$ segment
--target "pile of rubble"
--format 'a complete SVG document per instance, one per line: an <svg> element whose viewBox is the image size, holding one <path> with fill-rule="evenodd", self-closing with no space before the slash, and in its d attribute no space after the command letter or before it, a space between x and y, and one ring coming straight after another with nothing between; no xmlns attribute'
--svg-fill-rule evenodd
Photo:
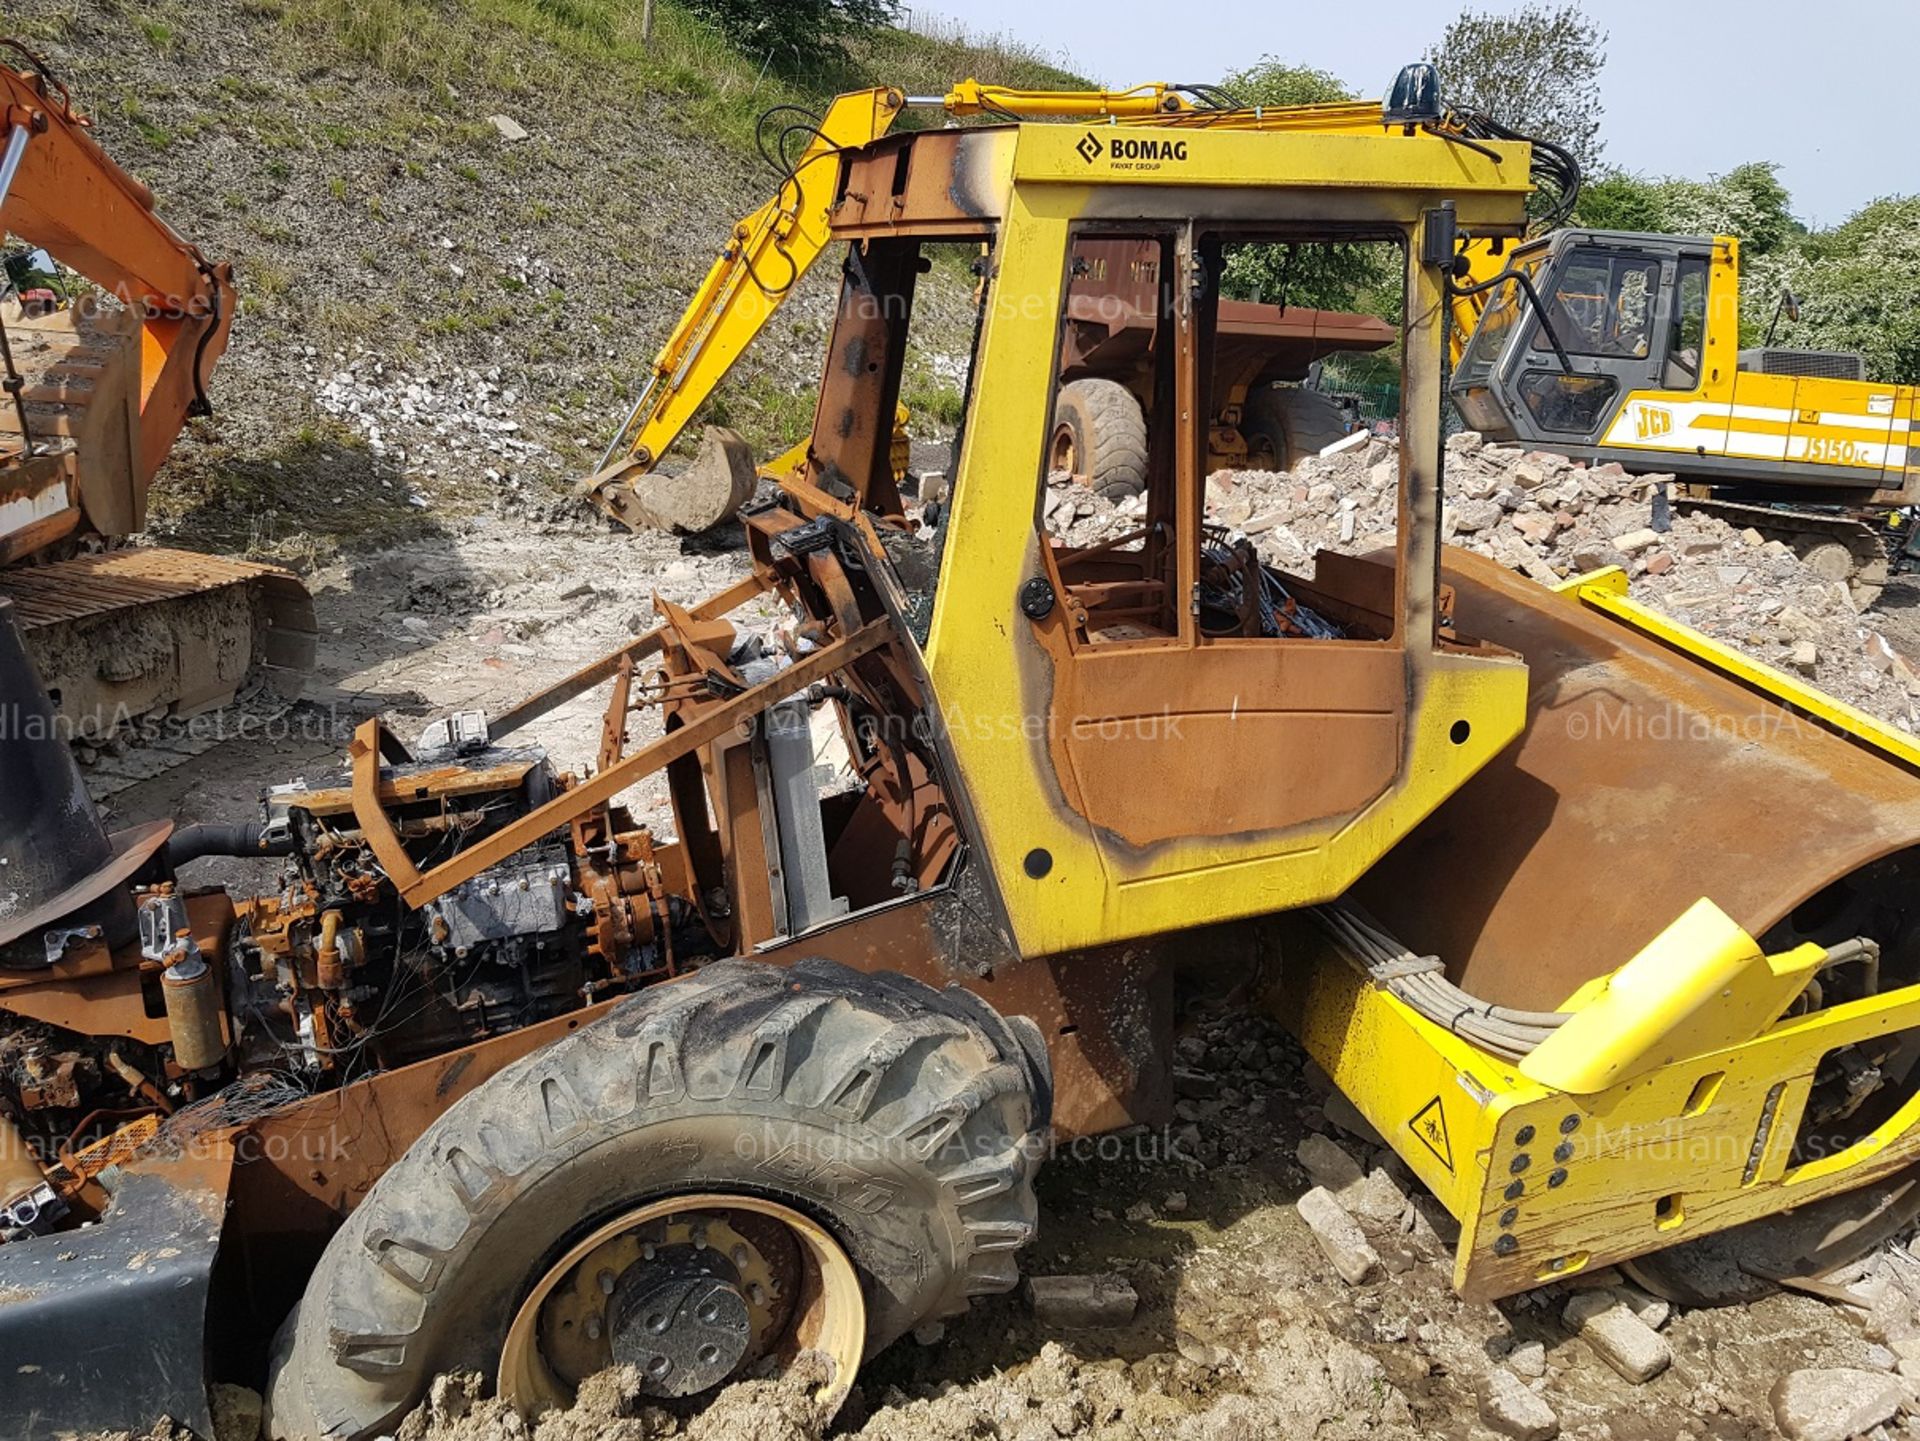
<svg viewBox="0 0 1920 1441"><path fill-rule="evenodd" d="M1616 464L1585 468L1559 455L1483 443L1477 434L1454 435L1447 444L1443 538L1448 544L1479 552L1548 585L1609 565L1628 571L1633 597L1770 665L1813 679L1824 691L1903 729L1920 732L1920 677L1888 641L1876 613L1859 611L1847 583L1820 577L1783 542L1677 507L1656 523L1655 494L1672 476L1630 476ZM1208 481L1208 519L1252 540L1268 563L1310 575L1314 552L1324 549L1360 554L1393 543L1399 459L1393 440L1377 438L1339 454L1306 459L1292 472L1216 472ZM1050 489L1046 523L1053 533L1078 546L1108 539L1138 525L1145 506L1139 497L1113 504L1057 474Z"/></svg>
<svg viewBox="0 0 1920 1441"><path fill-rule="evenodd" d="M506 464L532 462L550 470L557 460L545 447L520 436L522 396L503 380L500 368L453 367L444 374L402 371L369 354L334 354L335 369L320 378L316 349L308 346L303 368L318 385L313 398L318 408L360 432L372 454L408 466L410 473L436 474L435 460L472 469L477 458L498 457L500 467L486 470L487 479L496 485Z"/></svg>

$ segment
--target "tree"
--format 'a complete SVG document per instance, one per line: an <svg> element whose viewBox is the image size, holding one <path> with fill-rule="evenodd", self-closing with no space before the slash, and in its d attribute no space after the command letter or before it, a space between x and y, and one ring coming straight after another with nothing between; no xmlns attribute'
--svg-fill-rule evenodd
<svg viewBox="0 0 1920 1441"><path fill-rule="evenodd" d="M1585 168L1596 165L1604 148L1599 133L1603 109L1598 81L1606 58L1607 34L1586 15L1577 0L1559 0L1555 3L1528 3L1507 14L1464 9L1425 57L1439 67L1443 99L1452 106L1480 111L1523 133L1555 142L1573 153Z"/></svg>
<svg viewBox="0 0 1920 1441"><path fill-rule="evenodd" d="M1875 200L1834 229L1808 236L1782 277L1800 299L1800 321L1784 324L1781 338L1791 344L1855 351L1865 355L1869 376L1889 383L1920 384L1920 195Z"/></svg>
<svg viewBox="0 0 1920 1441"><path fill-rule="evenodd" d="M1670 178L1659 187L1664 218L1661 228L1670 233L1700 235L1731 234L1740 238L1747 256L1771 255L1805 231L1789 212L1790 195L1777 176L1778 165L1771 162L1749 162L1704 182Z"/></svg>
<svg viewBox="0 0 1920 1441"><path fill-rule="evenodd" d="M1583 183L1571 223L1586 228L1663 234L1667 227L1667 211L1660 183L1622 171L1607 171L1586 179Z"/></svg>
<svg viewBox="0 0 1920 1441"><path fill-rule="evenodd" d="M843 41L850 36L894 22L900 13L900 0L689 0L689 11L717 27L732 43L750 56L788 74L802 72L826 62L844 58Z"/></svg>
<svg viewBox="0 0 1920 1441"><path fill-rule="evenodd" d="M1222 291L1232 298L1262 301L1282 306L1366 311L1390 317L1399 315L1400 289L1396 266L1384 246L1329 243L1290 244L1262 243L1228 247ZM1282 106L1333 103L1355 99L1349 87L1326 71L1289 64L1269 54L1251 66L1225 76L1220 87L1245 105Z"/></svg>
<svg viewBox="0 0 1920 1441"><path fill-rule="evenodd" d="M1777 177L1777 163L1754 161L1702 181L1673 177L1656 180L1619 171L1604 172L1583 184L1574 222L1590 228L1693 235L1730 234L1739 237L1748 256L1770 255L1787 247L1807 232L1791 214L1791 195Z"/></svg>
<svg viewBox="0 0 1920 1441"><path fill-rule="evenodd" d="M1251 66L1229 74L1221 83L1221 88L1238 100L1249 105L1286 106L1340 102L1355 99L1354 94L1344 83L1330 73L1310 67L1290 65L1268 54Z"/></svg>

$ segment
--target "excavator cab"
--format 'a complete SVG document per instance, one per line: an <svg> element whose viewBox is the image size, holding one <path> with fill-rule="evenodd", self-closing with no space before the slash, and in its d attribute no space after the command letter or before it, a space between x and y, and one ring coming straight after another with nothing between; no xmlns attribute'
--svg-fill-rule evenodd
<svg viewBox="0 0 1920 1441"><path fill-rule="evenodd" d="M1493 439L1555 451L1582 460L1677 477L1682 504L1789 544L1818 575L1849 584L1857 607L1876 600L1889 573L1887 518L1920 501L1920 474L1905 443L1920 397L1913 387L1870 380L1858 353L1773 346L1740 347L1739 242L1733 236L1691 237L1568 229L1502 254L1490 243L1472 243L1464 254L1472 278L1456 304L1451 395L1467 424Z"/></svg>
<svg viewBox="0 0 1920 1441"><path fill-rule="evenodd" d="M1451 395L1469 425L1492 437L1593 459L1613 438L1629 398L1644 391L1682 397L1703 391L1708 350L1709 283L1715 244L1711 239L1568 230L1516 249L1490 299L1453 375ZM1641 441L1670 433L1673 416L1640 408L1625 421Z"/></svg>

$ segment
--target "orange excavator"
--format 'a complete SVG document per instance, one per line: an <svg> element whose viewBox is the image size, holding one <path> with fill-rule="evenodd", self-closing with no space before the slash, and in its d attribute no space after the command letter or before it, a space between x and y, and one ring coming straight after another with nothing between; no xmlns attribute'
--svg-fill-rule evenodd
<svg viewBox="0 0 1920 1441"><path fill-rule="evenodd" d="M236 302L230 265L211 262L155 213L153 194L106 155L48 65L14 41L0 40L0 238L10 238L0 311L0 593L14 600L31 652L76 740L100 741L264 694L290 699L313 660L313 602L297 578L282 570L184 551L126 544L145 528L148 487L189 417L208 414L207 380L227 345ZM68 270L92 283L62 282Z"/></svg>

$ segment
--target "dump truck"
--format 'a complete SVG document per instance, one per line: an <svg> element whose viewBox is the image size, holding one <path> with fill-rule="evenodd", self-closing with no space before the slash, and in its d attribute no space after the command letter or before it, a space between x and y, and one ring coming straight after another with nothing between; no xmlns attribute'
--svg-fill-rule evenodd
<svg viewBox="0 0 1920 1441"><path fill-rule="evenodd" d="M1125 499L1144 490L1155 364L1153 348L1159 338L1157 252L1151 242L1087 238L1074 247L1062 360L1065 382L1058 399L1048 464L1113 500ZM1331 398L1303 384L1329 355L1382 351L1396 340L1395 328L1376 316L1225 297L1217 301L1207 468L1286 470L1344 438L1353 428L1345 411Z"/></svg>
<svg viewBox="0 0 1920 1441"><path fill-rule="evenodd" d="M1557 230L1516 247L1473 246L1463 253L1463 269L1480 293L1459 306L1451 395L1465 421L1489 437L1597 463L1616 462L1633 474L1671 474L1679 480L1677 504L1715 514L1790 545L1821 577L1848 584L1862 609L1879 597L1894 563L1909 562L1906 512L1920 500L1920 454L1908 442L1920 418L1920 388L1869 380L1859 353L1741 344L1740 243L1733 235L1684 237L1575 228Z"/></svg>
<svg viewBox="0 0 1920 1441"><path fill-rule="evenodd" d="M1000 122L901 133L837 149L806 222L841 250L841 287L800 469L740 516L749 572L499 715L449 714L410 745L377 717L360 726L341 766L271 787L253 823L106 831L37 725L0 750L0 1130L1 1436L141 1427L162 1410L205 1435L209 1378L263 1386L273 1438L389 1435L439 1372L473 1370L529 1416L565 1403L601 1368L632 1365L651 1398L694 1409L734 1379L799 1367L830 1409L868 1356L1015 1284L1048 1145L1169 1118L1180 993L1229 983L1277 1016L1460 1225L1452 1283L1486 1300L1622 1263L1665 1294L1721 1301L1855 1257L1914 1212L1920 964L1914 929L1920 744L1633 601L1618 570L1547 587L1440 543L1446 322L1464 237L1524 234L1536 151L1440 104L1430 68L1410 67L1384 104L1239 109L1163 86L1090 96L962 88ZM1215 328L1226 248L1271 239L1384 245L1403 274L1398 528L1391 546L1286 573L1223 538L1205 509ZM1129 537L1081 547L1042 528L1076 244L1094 236L1154 247L1162 324L1140 525ZM891 433L927 246L987 247L952 494L935 527L917 523L894 485ZM594 691L605 700L592 770L562 773L534 741L540 718ZM9 606L0 605L0 695L27 721L50 713ZM270 857L277 879L250 896L192 883L189 864L206 855ZM647 776L665 779L661 815L634 816L623 799ZM907 97L876 89L853 103L897 110Z"/></svg>
<svg viewBox="0 0 1920 1441"><path fill-rule="evenodd" d="M153 194L103 152L61 81L36 57L15 46L21 68L0 62L0 240L17 239L0 297L0 581L68 734L97 744L221 706L252 690L290 702L313 664L316 630L311 599L297 578L279 568L179 550L125 544L145 529L148 487L189 418L212 413L206 386L227 342L236 304L231 265L212 262L157 215ZM85 280L63 284L62 264ZM117 779L130 780L152 767L140 765Z"/></svg>

